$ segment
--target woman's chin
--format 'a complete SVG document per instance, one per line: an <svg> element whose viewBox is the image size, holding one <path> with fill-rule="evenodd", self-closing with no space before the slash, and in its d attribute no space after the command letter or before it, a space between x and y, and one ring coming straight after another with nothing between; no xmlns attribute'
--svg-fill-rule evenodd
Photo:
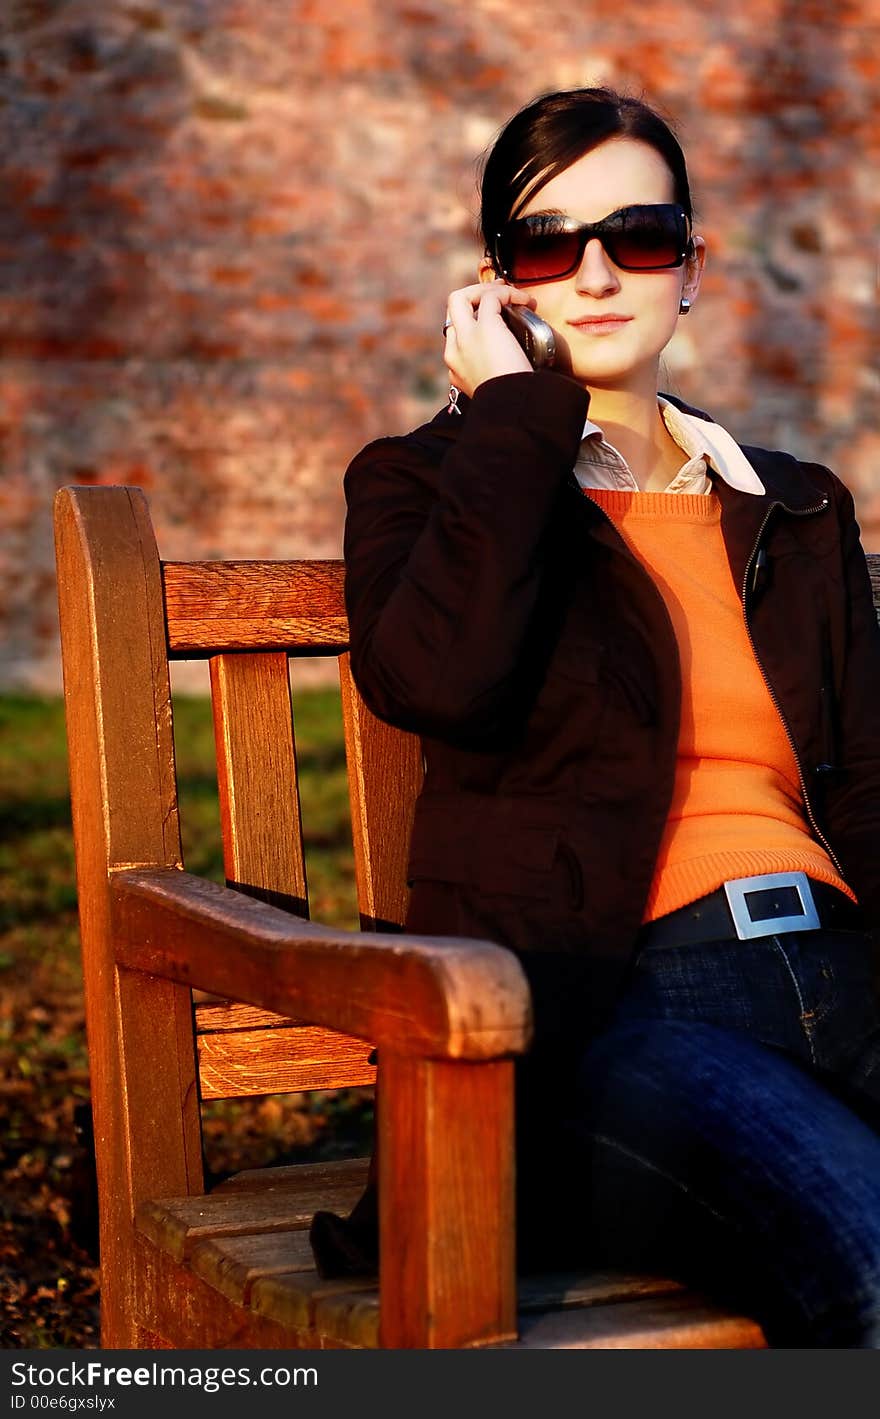
<svg viewBox="0 0 880 1419"><path fill-rule="evenodd" d="M637 375L630 366L579 361L564 371L577 382L587 387L602 388L624 388L638 384Z"/></svg>
<svg viewBox="0 0 880 1419"><path fill-rule="evenodd" d="M644 365L633 361L632 356L618 350L613 350L602 340L595 340L587 344L584 337L570 340L555 330L556 340L556 355L553 367L555 371L571 378L585 387L630 388L641 387L644 377Z"/></svg>
<svg viewBox="0 0 880 1419"><path fill-rule="evenodd" d="M569 358L565 372L578 382L586 386L641 390L647 380L656 381L659 359L654 357L640 361L624 358L615 358L611 351L592 351L588 355L578 351L574 358Z"/></svg>

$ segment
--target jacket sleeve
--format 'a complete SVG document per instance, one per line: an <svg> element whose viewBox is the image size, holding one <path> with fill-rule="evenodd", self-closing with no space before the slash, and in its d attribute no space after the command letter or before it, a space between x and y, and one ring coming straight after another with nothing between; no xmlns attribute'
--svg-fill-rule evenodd
<svg viewBox="0 0 880 1419"><path fill-rule="evenodd" d="M550 516L577 454L588 406L588 393L570 379L543 372L506 375L484 382L470 401L461 429L438 466L413 439L390 439L368 446L352 463L345 477L347 512L345 532L346 596L354 677L367 703L378 716L403 728L434 736L464 739L490 731L503 706L538 597Z"/></svg>
<svg viewBox="0 0 880 1419"><path fill-rule="evenodd" d="M880 928L880 631L873 602L870 578L855 516L853 497L839 480L834 480L841 534L846 610L846 654L838 700L838 764L825 798L825 816L831 840L843 866L845 875L873 924Z"/></svg>

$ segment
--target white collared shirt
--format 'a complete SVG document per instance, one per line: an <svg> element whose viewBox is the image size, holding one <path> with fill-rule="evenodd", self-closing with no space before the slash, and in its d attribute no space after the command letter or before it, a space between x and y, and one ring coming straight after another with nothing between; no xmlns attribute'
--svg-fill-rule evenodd
<svg viewBox="0 0 880 1419"><path fill-rule="evenodd" d="M683 411L659 394L659 408L668 431L687 459L663 492L667 493L708 494L711 490L710 468L731 487L739 491L761 496L765 490L760 478L730 434L719 425ZM580 487L629 492L640 491L631 469L616 448L605 440L602 429L587 419L574 469Z"/></svg>

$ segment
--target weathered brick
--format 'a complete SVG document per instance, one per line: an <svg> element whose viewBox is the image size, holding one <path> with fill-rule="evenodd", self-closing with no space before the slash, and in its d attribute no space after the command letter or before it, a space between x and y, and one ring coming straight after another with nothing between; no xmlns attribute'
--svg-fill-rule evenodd
<svg viewBox="0 0 880 1419"><path fill-rule="evenodd" d="M65 482L134 482L146 488L167 556L338 554L344 465L365 440L427 418L446 394L439 333L448 289L470 280L477 260L475 161L508 113L543 89L607 81L652 99L675 120L689 155L698 212L711 251L701 300L667 352L668 385L712 412L745 440L781 446L836 467L854 491L868 544L880 547L877 300L880 21L875 0L746 0L732 9L685 0L632 8L613 0L339 0L7 0L0 18L0 481L0 684L58 688L49 507L54 489Z"/></svg>

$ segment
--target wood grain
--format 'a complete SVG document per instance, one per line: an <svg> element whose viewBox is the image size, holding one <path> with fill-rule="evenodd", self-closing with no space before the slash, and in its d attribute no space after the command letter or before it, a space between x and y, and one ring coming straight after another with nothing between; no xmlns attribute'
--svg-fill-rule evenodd
<svg viewBox="0 0 880 1419"><path fill-rule="evenodd" d="M247 650L286 650L313 655L347 648L348 628L343 595L344 564L337 560L297 562L247 561L164 563L162 569L170 656L180 658L204 657L226 651Z"/></svg>
<svg viewBox="0 0 880 1419"><path fill-rule="evenodd" d="M202 1034L197 1035L200 1093L202 1100L254 1096L262 1094L373 1085L376 1074L375 1066L369 1062L372 1049L371 1043L314 1026L293 1025Z"/></svg>
<svg viewBox="0 0 880 1419"><path fill-rule="evenodd" d="M324 1345L332 1345L341 1348L375 1349L380 1346L380 1297L378 1288L374 1285L360 1288L354 1286L317 1298L314 1307L314 1325Z"/></svg>
<svg viewBox="0 0 880 1419"><path fill-rule="evenodd" d="M137 1231L178 1263L188 1258L199 1243L209 1238L225 1238L287 1232L308 1227L315 1211L322 1208L345 1212L353 1206L362 1188L363 1170L341 1169L336 1176L325 1171L316 1177L310 1174L308 1164L290 1170L284 1182L253 1188L216 1189L209 1195L145 1201L139 1206L136 1217Z"/></svg>
<svg viewBox="0 0 880 1419"><path fill-rule="evenodd" d="M172 868L180 863L171 707L158 555L143 494L126 488L66 488L55 500L56 553L73 819L100 1206L100 1243L102 1262L102 1345L119 1348L138 1343L134 1301L139 1286L132 1219L138 1201L150 1195L202 1189L202 1172L190 991L169 981L117 973L108 888L109 876L121 866L137 863Z"/></svg>
<svg viewBox="0 0 880 1419"><path fill-rule="evenodd" d="M337 1087L371 1086L375 1080L375 1066L369 1062L372 1043L318 1027L304 1025L286 1016L236 1002L215 1000L195 1006L195 1017L201 1098L245 1097L268 1092L266 1085L270 1077L277 1086L270 1092L294 1092L307 1089L332 1087L324 1080L335 1078ZM269 1064L263 1067L262 1052L272 1057Z"/></svg>
<svg viewBox="0 0 880 1419"><path fill-rule="evenodd" d="M331 1339L336 1345L361 1347L371 1344L358 1333L358 1319L351 1313L362 1306L378 1309L378 1285L375 1279L351 1278L322 1279L313 1271L260 1277L253 1282L249 1301L257 1314L294 1331L314 1331L322 1344ZM342 1310L346 1319L344 1324L327 1324L328 1302L330 1313L336 1318Z"/></svg>
<svg viewBox="0 0 880 1419"><path fill-rule="evenodd" d="M325 1189L328 1200L326 1206L331 1206L330 1196L342 1188L362 1189L367 1180L370 1159L358 1157L349 1159L337 1159L308 1164L274 1165L270 1168L248 1169L240 1171L226 1179L211 1191L211 1197L231 1192L277 1190L306 1182L309 1188L315 1190Z"/></svg>
<svg viewBox="0 0 880 1419"><path fill-rule="evenodd" d="M346 932L304 921L228 889L179 871L128 872L116 874L111 887L117 960L129 968L251 1003L402 1051L455 1059L489 1059L525 1050L531 1035L531 1006L527 982L514 954L498 946L469 940Z"/></svg>
<svg viewBox="0 0 880 1419"><path fill-rule="evenodd" d="M287 1016L265 1010L239 1002L216 998L196 1004L194 1015L196 1032L208 1034L277 1028L295 1027L298 1023Z"/></svg>
<svg viewBox="0 0 880 1419"><path fill-rule="evenodd" d="M516 1335L516 1294L514 1258L513 1065L510 1061L479 1065L407 1058L386 1052L378 1097L381 1303L380 1342L383 1347L444 1348L497 1342Z"/></svg>
<svg viewBox="0 0 880 1419"><path fill-rule="evenodd" d="M144 1238L138 1238L138 1270L142 1285L132 1303L138 1320L138 1343L153 1348L222 1350L239 1349L284 1350L315 1346L316 1338L312 1332L297 1333L255 1313L252 1308L238 1305L190 1270L179 1265Z"/></svg>
<svg viewBox="0 0 880 1419"><path fill-rule="evenodd" d="M423 778L423 764L419 740L376 719L364 703L352 679L349 655L340 656L339 668L351 808L357 892L362 929L371 930L404 923L408 904L407 873L408 849L415 803Z"/></svg>
<svg viewBox="0 0 880 1419"><path fill-rule="evenodd" d="M213 1237L198 1243L193 1247L190 1262L193 1271L230 1299L241 1305L249 1304L253 1283L260 1278L308 1272L314 1276L315 1268L307 1230Z"/></svg>
<svg viewBox="0 0 880 1419"><path fill-rule="evenodd" d="M308 899L287 654L219 655L211 659L210 668L225 876L230 886L286 899L299 915L308 916Z"/></svg>

